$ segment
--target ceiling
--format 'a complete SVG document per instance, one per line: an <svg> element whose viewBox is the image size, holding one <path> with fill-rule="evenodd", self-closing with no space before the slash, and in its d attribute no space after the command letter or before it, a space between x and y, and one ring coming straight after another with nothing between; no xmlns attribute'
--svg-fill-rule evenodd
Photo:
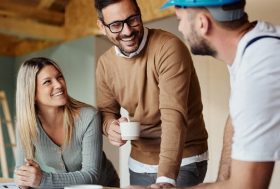
<svg viewBox="0 0 280 189"><path fill-rule="evenodd" d="M99 35L99 31L96 25L96 20L97 18L93 3L93 0L0 0L0 55L11 56L18 56L52 46L70 40L89 35ZM142 17L144 22L147 22L168 16L174 13L172 9L167 9L163 11L158 8L167 0L138 0L138 3L142 12Z"/></svg>

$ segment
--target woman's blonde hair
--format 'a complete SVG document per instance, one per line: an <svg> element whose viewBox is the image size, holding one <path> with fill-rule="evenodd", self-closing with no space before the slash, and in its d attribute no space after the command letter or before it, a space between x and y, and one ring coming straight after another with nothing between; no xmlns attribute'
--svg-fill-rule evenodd
<svg viewBox="0 0 280 189"><path fill-rule="evenodd" d="M53 66L63 75L60 68L54 61L47 58L41 57L34 58L24 61L19 70L17 78L16 101L16 127L18 131L25 156L29 159L34 159L34 142L36 142L38 134L37 121L37 110L35 102L36 88L36 79L38 74L45 66L49 65ZM78 101L69 96L68 97L67 102L64 107L64 127L66 135L64 141L64 146L70 143L72 136L75 118L79 115L80 108L88 105Z"/></svg>

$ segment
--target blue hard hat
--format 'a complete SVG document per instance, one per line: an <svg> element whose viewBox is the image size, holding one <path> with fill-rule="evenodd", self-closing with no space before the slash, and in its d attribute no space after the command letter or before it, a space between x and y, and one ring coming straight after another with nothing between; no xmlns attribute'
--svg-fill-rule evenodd
<svg viewBox="0 0 280 189"><path fill-rule="evenodd" d="M241 2L243 0L169 0L160 8L163 9L164 9L171 6L191 7L207 7L216 6L220 6L237 3Z"/></svg>
<svg viewBox="0 0 280 189"><path fill-rule="evenodd" d="M164 9L171 6L177 6L185 8L192 7L206 7L209 11L215 20L223 22L226 21L233 21L239 19L245 14L244 12L244 8L238 8L230 10L223 10L220 6L234 4L238 3L245 2L245 0L168 0L160 9Z"/></svg>

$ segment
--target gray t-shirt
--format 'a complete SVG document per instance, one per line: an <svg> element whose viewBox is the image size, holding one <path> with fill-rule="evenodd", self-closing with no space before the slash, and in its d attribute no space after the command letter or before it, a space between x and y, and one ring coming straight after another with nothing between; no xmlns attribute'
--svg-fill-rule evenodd
<svg viewBox="0 0 280 189"><path fill-rule="evenodd" d="M97 110L91 107L85 107L81 109L79 118L75 122L72 139L69 146L64 149L63 150L50 139L43 129L40 123L38 121L38 142L34 144L35 152L35 159L39 164L43 172L43 177L41 181L40 188L63 188L64 186L78 184L100 184L107 187L116 177L116 173L110 161L108 161L102 149L102 139L100 115ZM16 168L17 168L25 164L24 160L24 156L18 135L17 135L17 147Z"/></svg>

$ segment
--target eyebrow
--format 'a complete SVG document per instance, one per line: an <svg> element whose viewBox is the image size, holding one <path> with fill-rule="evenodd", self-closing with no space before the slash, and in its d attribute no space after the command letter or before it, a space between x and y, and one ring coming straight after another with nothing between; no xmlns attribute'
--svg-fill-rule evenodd
<svg viewBox="0 0 280 189"><path fill-rule="evenodd" d="M46 80L50 80L50 77L45 77L39 80L40 83L44 83Z"/></svg>
<svg viewBox="0 0 280 189"><path fill-rule="evenodd" d="M136 14L133 14L122 20L118 20L111 22L108 24L105 23L105 20L103 20L106 25L110 25L117 22L121 22L125 21L131 17L136 16L141 14L138 13L134 13Z"/></svg>
<svg viewBox="0 0 280 189"><path fill-rule="evenodd" d="M43 81L51 79L52 78L48 76L43 78L40 80ZM61 72L57 71L59 72L55 75L55 77L62 76L64 78Z"/></svg>

